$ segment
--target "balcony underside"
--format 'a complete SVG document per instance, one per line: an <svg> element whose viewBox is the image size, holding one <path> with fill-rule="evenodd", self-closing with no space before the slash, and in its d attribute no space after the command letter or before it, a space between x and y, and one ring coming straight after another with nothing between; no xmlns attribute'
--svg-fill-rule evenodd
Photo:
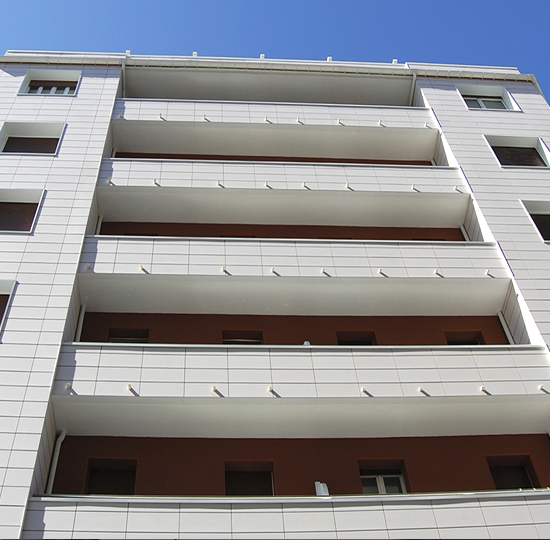
<svg viewBox="0 0 550 540"><path fill-rule="evenodd" d="M128 397L52 395L57 429L66 429L70 435L132 436L147 437L207 437L294 438L430 436L523 433L546 433L550 431L550 398L547 394L523 396L491 396L483 394L477 397L429 397L419 393L419 397L381 398L369 397L357 390L357 398L340 398L304 399L278 398L265 387L266 398L223 398L212 391L210 398L151 398L135 396L128 390Z"/></svg>

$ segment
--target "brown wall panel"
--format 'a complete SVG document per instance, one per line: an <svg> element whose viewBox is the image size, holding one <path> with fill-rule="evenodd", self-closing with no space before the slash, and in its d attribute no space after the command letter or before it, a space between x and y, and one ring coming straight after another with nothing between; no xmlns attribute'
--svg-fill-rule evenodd
<svg viewBox="0 0 550 540"><path fill-rule="evenodd" d="M431 161L425 160L400 160L378 159L338 158L331 158L322 156L308 157L286 156L271 156L261 155L257 156L243 155L184 154L117 152L115 158L142 159L160 159L197 160L238 161L296 162L329 163L381 164L388 164L422 166L432 166Z"/></svg>
<svg viewBox="0 0 550 540"><path fill-rule="evenodd" d="M105 235L146 235L177 237L229 237L320 239L386 240L400 240L465 241L462 232L456 228L380 227L338 226L296 225L227 224L213 223L171 223L149 222L107 222L102 223L100 234Z"/></svg>
<svg viewBox="0 0 550 540"><path fill-rule="evenodd" d="M493 456L529 456L541 487L550 486L550 441L547 434L515 435L354 439L193 439L93 437L68 436L62 446L53 493L78 494L84 493L88 459L114 458L137 459L136 495L224 495L226 462L247 461L272 462L276 495L315 495L314 481L326 482L332 495L361 494L360 468L370 464L384 470L389 459L392 464L403 463L407 490L414 493L427 492L490 490L495 489L487 458Z"/></svg>
<svg viewBox="0 0 550 540"><path fill-rule="evenodd" d="M507 344L508 341L497 316L422 316L418 317L396 316L289 316L247 315L115 313L86 312L80 341L91 342L107 342L109 328L149 329L149 343L222 344L223 330L263 331L263 343L267 345L301 345L307 340L313 345L338 345L336 331L375 331L377 345L447 345L445 331L464 331L471 330L482 331L486 344Z"/></svg>

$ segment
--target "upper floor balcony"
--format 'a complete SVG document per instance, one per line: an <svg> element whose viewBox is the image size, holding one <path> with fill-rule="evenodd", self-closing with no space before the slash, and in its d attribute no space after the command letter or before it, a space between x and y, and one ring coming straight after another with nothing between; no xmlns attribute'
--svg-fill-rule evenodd
<svg viewBox="0 0 550 540"><path fill-rule="evenodd" d="M90 536L96 538L136 537L163 534L171 538L196 538L202 535L229 539L269 536L292 538L385 538L389 537L456 538L547 538L550 500L547 490L530 491L478 492L437 494L322 497L184 497L64 496L42 496L30 498L22 538L46 538L53 534L58 538Z"/></svg>
<svg viewBox="0 0 550 540"><path fill-rule="evenodd" d="M412 106L415 83L413 72L403 65L392 64L350 65L322 62L252 61L200 59L195 58L173 70L156 63L144 66L138 61L126 67L124 77L124 98L144 99L205 101L229 101L328 104L347 104L381 106Z"/></svg>

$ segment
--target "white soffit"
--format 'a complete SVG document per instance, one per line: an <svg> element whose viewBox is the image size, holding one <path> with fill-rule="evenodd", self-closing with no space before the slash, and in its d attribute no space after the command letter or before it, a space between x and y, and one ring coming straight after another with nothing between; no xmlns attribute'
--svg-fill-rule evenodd
<svg viewBox="0 0 550 540"><path fill-rule="evenodd" d="M272 156L346 159L430 160L434 157L439 134L438 130L423 128L407 128L310 125L257 123L154 121L130 120L113 120L112 125L113 145L118 152L205 155Z"/></svg>
<svg viewBox="0 0 550 540"><path fill-rule="evenodd" d="M197 223L238 223L261 224L364 226L393 227L458 227L464 223L467 207L470 199L469 195L457 193L447 194L352 192L343 185L341 191L254 189L211 188L127 187L100 186L97 190L99 212L106 221Z"/></svg>
<svg viewBox="0 0 550 540"><path fill-rule="evenodd" d="M57 429L66 429L69 435L154 437L277 438L384 437L401 437L506 434L513 433L542 433L550 430L549 403L545 396L486 396L458 398L376 398L360 397L359 386L357 398L291 399L267 397L263 399L233 398L223 399L212 393L212 398L172 398L73 396L52 395Z"/></svg>
<svg viewBox="0 0 550 540"><path fill-rule="evenodd" d="M319 103L335 103L404 106L408 106L413 75L390 76L328 73L305 73L277 70L272 71L264 70L189 68L161 68L157 67L141 68L125 67L125 96L131 98L138 98L241 101Z"/></svg>
<svg viewBox="0 0 550 540"><path fill-rule="evenodd" d="M418 316L441 315L494 315L502 309L510 284L509 279L466 279L426 278L405 279L379 278L368 280L357 278L331 278L323 275L318 278L242 277L223 275L220 268L220 276L176 276L112 274L79 274L80 298L88 311L105 312L247 314L322 315L412 315Z"/></svg>

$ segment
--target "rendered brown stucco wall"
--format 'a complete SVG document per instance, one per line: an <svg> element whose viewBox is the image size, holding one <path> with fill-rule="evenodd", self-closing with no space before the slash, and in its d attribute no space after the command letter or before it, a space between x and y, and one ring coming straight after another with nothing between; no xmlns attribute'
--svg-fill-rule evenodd
<svg viewBox="0 0 550 540"><path fill-rule="evenodd" d="M111 458L137 459L136 495L224 495L226 462L272 462L275 495L315 495L314 481L326 482L332 495L362 494L359 470L368 466L378 470L401 466L404 473L408 492L431 492L491 490L495 489L487 458L517 456L530 458L535 475L532 479L538 488L550 486L550 440L547 434L482 436L344 439L199 439L98 437L68 436L62 446L53 493L80 494L85 490L88 459Z"/></svg>
<svg viewBox="0 0 550 540"><path fill-rule="evenodd" d="M277 238L316 239L388 240L400 240L465 241L460 229L454 228L387 227L331 226L305 225L270 225L248 224L200 223L123 222L110 222L104 221L101 226L101 235L148 235L178 237Z"/></svg>
<svg viewBox="0 0 550 540"><path fill-rule="evenodd" d="M451 316L445 317L427 316L423 317L391 316L376 317L372 316L287 316L252 315L185 314L110 313L86 312L81 337L83 342L107 342L109 328L149 329L149 343L221 344L223 330L262 330L264 345L301 345L307 340L313 345L338 345L336 331L375 331L377 345L447 345L444 331L481 330L486 344L507 344L508 341L497 316Z"/></svg>

